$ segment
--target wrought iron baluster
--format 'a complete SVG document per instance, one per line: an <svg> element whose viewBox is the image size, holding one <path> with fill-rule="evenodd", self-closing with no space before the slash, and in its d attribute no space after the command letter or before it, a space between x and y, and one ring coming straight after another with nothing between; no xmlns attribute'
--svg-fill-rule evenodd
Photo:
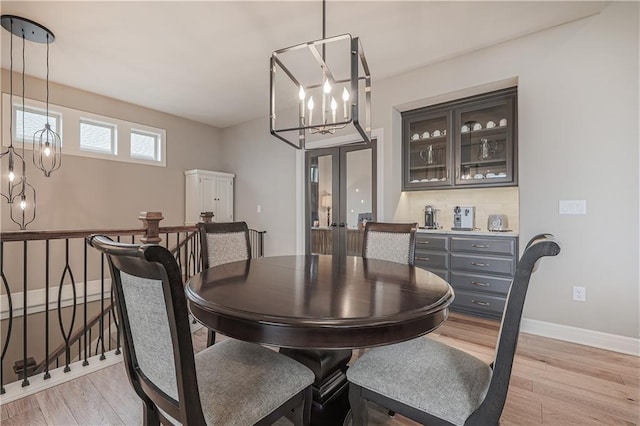
<svg viewBox="0 0 640 426"><path fill-rule="evenodd" d="M87 282L88 278L87 269L87 245L86 242L83 246L83 260L84 282L83 286L84 292L84 329L84 350L85 354L84 359L82 365L85 366L89 365L88 358L88 353L90 349L90 344L87 338L87 312L88 308L87 293Z"/></svg>
<svg viewBox="0 0 640 426"><path fill-rule="evenodd" d="M69 343L70 338L73 328L75 322L77 306L77 295L75 279L74 279L72 271L69 264L69 240L68 237L65 241L65 266L61 277L58 295L58 317L61 333L65 342L65 356L66 354L64 373L70 371L71 353L71 349ZM73 306L71 322L68 332L65 332L62 316L62 292L64 284L64 279L68 272L70 278L73 296Z"/></svg>
<svg viewBox="0 0 640 426"><path fill-rule="evenodd" d="M43 377L45 380L51 377L49 370L49 332L50 328L49 321L49 297L50 299L49 290L50 283L49 278L50 256L50 240L47 239L45 242L45 372Z"/></svg>
<svg viewBox="0 0 640 426"><path fill-rule="evenodd" d="M105 255L101 253L101 294L100 296L101 312L104 312L104 278L105 274L104 265ZM104 315L101 315L99 322L100 326L99 335L100 335L99 340L101 343L101 353L100 360L106 359L105 355L104 332ZM109 311L109 335L110 337L111 325L110 321L111 319L111 311ZM111 343L109 343L109 351L111 348Z"/></svg>
<svg viewBox="0 0 640 426"><path fill-rule="evenodd" d="M110 310L112 313L112 321L116 328L116 349L115 354L117 355L121 353L120 348L120 329L115 310L115 302L114 295L115 287L112 281L111 288L111 292L110 296L111 298L111 306ZM111 340L111 333L108 338Z"/></svg>
<svg viewBox="0 0 640 426"><path fill-rule="evenodd" d="M176 248L177 248L175 256L179 269L182 270L181 260L180 257L181 259L180 253L181 255L180 240L180 233L178 232L176 232Z"/></svg>
<svg viewBox="0 0 640 426"><path fill-rule="evenodd" d="M0 361L2 366L4 366L5 357L8 347L12 331L13 321L13 306L11 292L4 272L3 259L4 243L0 240L0 275L8 300L8 307L9 315L7 327L7 331L3 345ZM4 387L3 375L2 370L4 369L0 367L0 394L4 394L6 391Z"/></svg>
<svg viewBox="0 0 640 426"><path fill-rule="evenodd" d="M28 260L27 249L27 242L26 239L23 243L23 371L22 369L23 376L22 387L29 386L27 363L27 305L27 286L28 282L27 271L28 271L27 264Z"/></svg>

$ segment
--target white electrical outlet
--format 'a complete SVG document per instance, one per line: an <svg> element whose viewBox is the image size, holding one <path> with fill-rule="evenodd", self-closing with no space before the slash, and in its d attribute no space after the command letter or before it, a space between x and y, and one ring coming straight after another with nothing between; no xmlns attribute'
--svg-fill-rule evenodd
<svg viewBox="0 0 640 426"><path fill-rule="evenodd" d="M261 213L261 205L257 205L257 213Z"/></svg>
<svg viewBox="0 0 640 426"><path fill-rule="evenodd" d="M586 300L586 288L582 286L573 286L573 299L574 301L585 302Z"/></svg>

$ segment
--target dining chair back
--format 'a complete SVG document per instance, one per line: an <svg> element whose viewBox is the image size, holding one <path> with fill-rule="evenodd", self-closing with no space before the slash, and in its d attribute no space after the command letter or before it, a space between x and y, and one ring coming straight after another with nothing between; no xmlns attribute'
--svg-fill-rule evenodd
<svg viewBox="0 0 640 426"><path fill-rule="evenodd" d="M295 424L307 424L310 418L311 384L314 378L313 373L301 364L259 345L231 339L194 355L187 304L180 270L174 257L167 249L158 245L144 245L117 243L104 236L94 235L87 238L88 244L106 255L110 268L119 322L123 335L124 364L131 384L143 403L143 419L145 426L179 422L186 425L223 424L269 424L292 412Z"/></svg>
<svg viewBox="0 0 640 426"><path fill-rule="evenodd" d="M200 234L202 259L204 269L235 261L251 259L251 249L249 235L249 230L246 222L210 222L197 224Z"/></svg>
<svg viewBox="0 0 640 426"><path fill-rule="evenodd" d="M395 223L367 222L364 229L363 242L362 257L375 259L386 260L400 263L414 265L415 243L415 234L417 227L417 223Z"/></svg>
<svg viewBox="0 0 640 426"><path fill-rule="evenodd" d="M251 247L248 227L246 222L217 222L197 223L200 235L202 261L204 269L236 261L251 259ZM207 338L207 346L215 344L216 334L213 330L209 330Z"/></svg>
<svg viewBox="0 0 640 426"><path fill-rule="evenodd" d="M364 353L346 373L350 384L349 398L353 410L353 426L367 424L367 399L424 424L445 425L497 425L505 404L520 328L522 313L531 275L542 257L555 256L560 253L560 246L551 234L541 234L530 239L517 265L515 275L510 287L500 329L494 360L490 365L465 352L428 338L424 337L393 345L372 349Z"/></svg>

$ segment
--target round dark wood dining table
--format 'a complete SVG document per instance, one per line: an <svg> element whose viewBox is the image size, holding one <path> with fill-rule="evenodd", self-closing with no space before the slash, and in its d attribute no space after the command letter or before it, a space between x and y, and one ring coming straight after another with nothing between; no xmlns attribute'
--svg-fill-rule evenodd
<svg viewBox="0 0 640 426"><path fill-rule="evenodd" d="M447 318L449 304L453 301L454 293L450 285L437 275L417 267L387 261L348 256L326 255L293 255L257 258L220 265L203 271L190 278L185 289L191 312L198 321L219 333L241 340L278 346L281 352L307 365L316 375L312 421L314 425L339 425L348 410L347 384L345 373L352 349L392 344L427 334L441 325Z"/></svg>

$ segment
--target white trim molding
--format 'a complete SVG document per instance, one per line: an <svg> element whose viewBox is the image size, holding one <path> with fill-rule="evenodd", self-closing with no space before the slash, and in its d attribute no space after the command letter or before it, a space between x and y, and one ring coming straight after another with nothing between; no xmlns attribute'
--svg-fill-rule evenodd
<svg viewBox="0 0 640 426"><path fill-rule="evenodd" d="M123 357L122 353L115 354L116 349L105 353L105 359L100 360L101 353L88 359L89 365L83 366L84 359L70 364L71 370L65 373L64 366L49 371L51 377L48 379L44 379L44 374L39 374L28 378L29 382L28 386L22 387L22 380L18 380L14 382L4 385L6 392L0 398L0 405L6 404L63 383L76 379L85 375L116 364L122 361Z"/></svg>
<svg viewBox="0 0 640 426"><path fill-rule="evenodd" d="M536 320L523 318L521 325L521 332L565 341L631 355L640 356L640 339L617 335L590 330L564 325Z"/></svg>
<svg viewBox="0 0 640 426"><path fill-rule="evenodd" d="M32 290L27 291L27 314L29 315L45 311L46 297L46 290L43 288ZM97 301L101 299L101 288L103 284L100 280L87 281L87 302ZM24 314L23 298L24 292L16 292L11 294L13 314L13 318L19 317ZM72 284L63 285L61 297L61 307L66 307L74 305ZM58 310L58 298L59 286L49 287L49 311ZM4 320L9 318L9 300L5 293L0 296L0 320ZM84 303L84 282L78 282L75 284L76 292L76 302L80 304ZM111 290L111 278L104 278L103 298L109 299Z"/></svg>

